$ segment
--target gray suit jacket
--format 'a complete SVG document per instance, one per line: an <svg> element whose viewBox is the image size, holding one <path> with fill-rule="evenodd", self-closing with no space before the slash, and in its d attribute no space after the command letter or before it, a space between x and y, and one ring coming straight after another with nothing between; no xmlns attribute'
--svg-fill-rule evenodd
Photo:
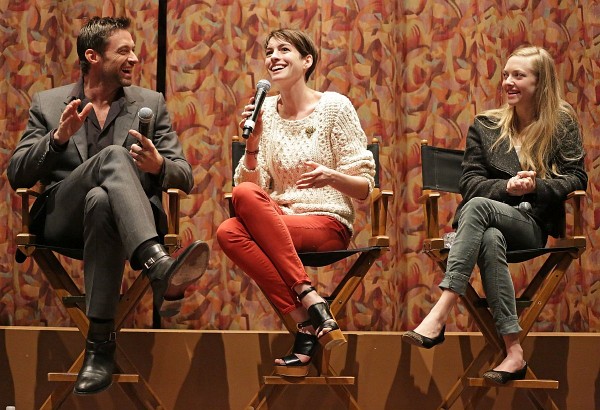
<svg viewBox="0 0 600 410"><path fill-rule="evenodd" d="M44 187L45 192L49 192L78 166L88 159L87 140L83 126L73 135L64 151L55 151L50 144L51 132L58 127L61 114L68 103L75 83L34 94L25 131L10 160L7 173L12 188L30 188L39 181ZM129 129L138 129L139 124L137 113L140 108L149 107L155 115L151 125L151 133L149 137L165 160L162 174L158 176L146 174L141 175L141 182L154 208L159 211L159 216L164 216L161 200L161 193L168 188L178 188L189 193L194 185L191 167L184 157L181 145L171 123L162 94L136 86L124 87L126 104L114 123L114 137L113 144L128 147L137 141L127 133ZM34 206L37 211L42 210L46 195L42 195ZM157 228L163 233L164 220L157 220Z"/></svg>

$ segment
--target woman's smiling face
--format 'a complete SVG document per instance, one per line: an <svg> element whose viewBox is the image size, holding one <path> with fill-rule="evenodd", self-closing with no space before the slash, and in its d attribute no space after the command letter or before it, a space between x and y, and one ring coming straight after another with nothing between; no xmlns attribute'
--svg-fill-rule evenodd
<svg viewBox="0 0 600 410"><path fill-rule="evenodd" d="M286 80L291 80L296 81L303 78L306 71L310 66L312 62L312 56L310 55L303 57L293 44L287 41L272 36L267 45L266 52L265 65L271 77L274 82Z"/></svg>
<svg viewBox="0 0 600 410"><path fill-rule="evenodd" d="M531 109L534 105L534 99L537 86L537 78L533 66L533 60L531 57L511 56L508 60L503 71L503 79L502 86L506 96L508 104L515 107L521 107L525 109Z"/></svg>

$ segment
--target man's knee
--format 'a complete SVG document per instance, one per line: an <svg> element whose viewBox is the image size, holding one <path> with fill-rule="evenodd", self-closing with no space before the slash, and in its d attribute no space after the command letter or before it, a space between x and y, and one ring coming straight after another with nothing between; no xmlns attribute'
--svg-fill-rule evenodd
<svg viewBox="0 0 600 410"><path fill-rule="evenodd" d="M99 160L103 162L107 161L111 163L128 164L133 167L135 167L135 164L130 154L128 149L122 146L114 145L110 145L100 151L97 155Z"/></svg>
<svg viewBox="0 0 600 410"><path fill-rule="evenodd" d="M85 200L85 212L87 213L93 210L105 210L110 209L110 204L108 195L106 191L101 187L95 187L90 190L86 195Z"/></svg>

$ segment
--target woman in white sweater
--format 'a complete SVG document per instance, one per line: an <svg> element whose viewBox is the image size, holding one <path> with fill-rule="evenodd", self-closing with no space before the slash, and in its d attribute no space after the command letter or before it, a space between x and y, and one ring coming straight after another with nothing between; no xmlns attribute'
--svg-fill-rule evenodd
<svg viewBox="0 0 600 410"><path fill-rule="evenodd" d="M276 308L283 314L288 314L299 324L292 355L275 360L276 373L287 376L305 376L308 372L308 366L319 342L327 350L346 342L324 299L317 294L298 256L297 251L323 251L345 249L350 242L355 214L351 199L366 200L373 189L375 168L372 154L366 149L367 139L356 112L348 98L335 92L319 92L306 85L317 63L318 53L312 40L302 31L282 29L271 32L265 42L265 65L273 84L279 91L279 95L267 97L253 131L246 143L246 150L234 175L233 204L236 216L225 221L218 227L217 238L224 252L255 281ZM253 97L242 113L241 126L254 110Z"/></svg>

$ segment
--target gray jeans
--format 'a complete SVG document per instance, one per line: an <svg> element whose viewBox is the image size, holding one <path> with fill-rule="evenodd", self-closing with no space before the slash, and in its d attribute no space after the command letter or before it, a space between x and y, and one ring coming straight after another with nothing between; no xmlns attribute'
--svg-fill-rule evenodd
<svg viewBox="0 0 600 410"><path fill-rule="evenodd" d="M484 291L498 331L502 335L521 332L518 322L514 286L509 272L506 254L507 250L517 250L544 247L546 237L539 226L530 215L511 206L488 198L476 197L466 203L461 212L455 239L450 249L445 276L439 286L443 289L449 289L461 295L465 294L467 285L476 263L479 267Z"/></svg>

